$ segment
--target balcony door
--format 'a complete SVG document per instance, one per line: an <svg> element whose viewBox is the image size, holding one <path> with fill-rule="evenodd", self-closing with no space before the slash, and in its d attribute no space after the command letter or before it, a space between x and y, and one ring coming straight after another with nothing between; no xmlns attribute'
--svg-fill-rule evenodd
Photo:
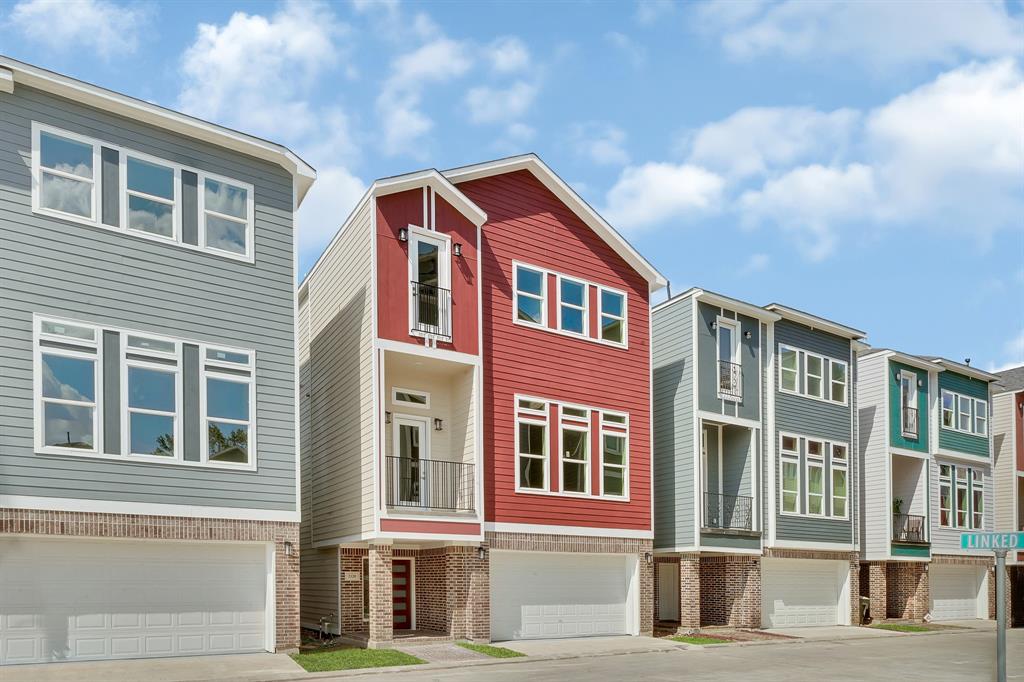
<svg viewBox="0 0 1024 682"><path fill-rule="evenodd" d="M391 460L392 472L392 498L398 506L424 507L429 506L427 478L427 460L429 460L429 433L428 422L426 418L402 415L394 415L393 420L393 456Z"/></svg>
<svg viewBox="0 0 1024 682"><path fill-rule="evenodd" d="M449 240L438 233L411 227L409 231L410 237L411 321L413 330L423 333L444 336L449 336L450 267Z"/></svg>

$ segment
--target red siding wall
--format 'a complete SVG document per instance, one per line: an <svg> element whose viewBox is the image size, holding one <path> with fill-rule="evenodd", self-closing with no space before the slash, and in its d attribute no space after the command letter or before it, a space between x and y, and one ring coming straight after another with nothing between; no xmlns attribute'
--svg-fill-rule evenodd
<svg viewBox="0 0 1024 682"><path fill-rule="evenodd" d="M399 230L410 225L425 226L430 220L429 202L426 216L424 216L423 189L416 189L377 198L378 334L383 339L422 344L424 339L410 335L408 242L401 242L398 237ZM452 244L462 244L462 257L451 256L452 314L452 343L438 343L438 347L473 354L478 352L477 276L478 270L478 255L475 225L439 196L435 195L434 221L437 232L451 235Z"/></svg>
<svg viewBox="0 0 1024 682"><path fill-rule="evenodd" d="M648 283L526 170L463 183L458 187L489 215L482 234L481 256L483 282L485 453L485 519L494 522L544 524L642 530L651 529L649 383L650 379ZM628 502L515 492L514 394L521 393L628 413L630 421L630 498ZM628 298L628 350L513 324L512 259L626 291ZM557 490L557 459L552 459L552 480ZM597 466L596 449L591 449L592 468Z"/></svg>

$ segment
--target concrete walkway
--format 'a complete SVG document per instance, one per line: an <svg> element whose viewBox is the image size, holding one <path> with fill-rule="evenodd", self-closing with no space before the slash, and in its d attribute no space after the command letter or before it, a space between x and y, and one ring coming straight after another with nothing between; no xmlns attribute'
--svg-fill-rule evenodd
<svg viewBox="0 0 1024 682"><path fill-rule="evenodd" d="M214 682L244 680L290 680L307 673L286 654L248 654L105 661L55 663L49 664L5 666L0 669L0 682Z"/></svg>
<svg viewBox="0 0 1024 682"><path fill-rule="evenodd" d="M874 628L855 626L821 626L817 627L794 627L765 629L767 633L806 640L835 641L900 636L898 632Z"/></svg>
<svg viewBox="0 0 1024 682"><path fill-rule="evenodd" d="M446 663L483 660L491 660L489 656L459 646L450 642L445 643L421 644L412 646L396 644L393 648L404 653L414 656L429 663Z"/></svg>
<svg viewBox="0 0 1024 682"><path fill-rule="evenodd" d="M512 649L532 657L581 657L597 654L631 653L674 650L683 646L669 640L650 637L611 636L564 639L536 640L523 640L504 642L494 642L494 646L500 646Z"/></svg>

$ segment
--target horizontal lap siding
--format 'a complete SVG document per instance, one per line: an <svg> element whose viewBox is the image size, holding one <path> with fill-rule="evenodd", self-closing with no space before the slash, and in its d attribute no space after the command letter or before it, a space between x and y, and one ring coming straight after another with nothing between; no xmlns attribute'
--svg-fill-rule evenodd
<svg viewBox="0 0 1024 682"><path fill-rule="evenodd" d="M889 399L888 386L888 361L882 353L858 360L857 383L857 406L859 461L861 465L860 485L861 513L863 528L861 536L864 558L873 559L887 557L889 552L889 520L892 508L889 496L888 471L890 458L886 428L886 417Z"/></svg>
<svg viewBox="0 0 1024 682"><path fill-rule="evenodd" d="M848 443L848 512L850 520L787 516L781 515L781 492L776 495L777 537L784 540L848 543L852 542L854 501L858 490L855 467L854 446L852 435L853 376L849 340L787 320L781 320L775 323L776 358L780 358L778 346L783 345L847 362L848 402L846 406L782 392L780 378L776 376L775 412L776 430L776 445L775 480L780 482L781 489L780 452L778 434L782 432ZM801 497L807 486L806 476L801 476ZM802 472L805 459L801 458Z"/></svg>
<svg viewBox="0 0 1024 682"><path fill-rule="evenodd" d="M948 429L942 427L940 411L939 434L939 448L988 457L990 453L988 437L979 436ZM987 382L972 378L950 371L945 371L938 374L938 382L940 390L947 390L964 395L989 401L989 387ZM992 417L990 404L989 409L989 421Z"/></svg>
<svg viewBox="0 0 1024 682"><path fill-rule="evenodd" d="M650 385L648 284L587 226L526 170L460 184L460 189L488 214L482 238L485 394L486 520L496 522L545 524L646 530L651 528L649 395ZM518 392L630 413L630 502L515 493L514 412L513 396ZM511 260L515 259L622 290L628 294L628 350L513 324ZM592 467L599 462L591 451Z"/></svg>
<svg viewBox="0 0 1024 682"><path fill-rule="evenodd" d="M981 464L967 463L962 461L936 456L928 462L930 472L929 476L931 521L931 554L953 554L966 553L961 550L961 534L969 529L943 527L939 525L940 518L939 509L939 481L940 465L952 465L958 467L969 467L978 475L982 475L984 484L983 517L983 531L1002 531L1011 529L993 528L995 494L991 467L987 463ZM953 499L955 504L956 494L954 485Z"/></svg>
<svg viewBox="0 0 1024 682"><path fill-rule="evenodd" d="M991 427L993 436L994 452L993 476L994 480L994 508L995 530L1018 530L1015 515L1015 499L1017 492L1017 484L1015 453L1015 440L1013 431L1019 418L1015 405L1017 394L1006 392L993 397L991 404Z"/></svg>
<svg viewBox="0 0 1024 682"><path fill-rule="evenodd" d="M286 510L295 510L294 353L292 178L277 166L91 108L19 85L13 94L0 95L0 377L0 494ZM34 454L32 376L32 313L52 315L179 338L256 349L257 357L256 443L258 472L242 472ZM31 212L31 124L32 120L252 184L255 202L255 264L248 264Z"/></svg>

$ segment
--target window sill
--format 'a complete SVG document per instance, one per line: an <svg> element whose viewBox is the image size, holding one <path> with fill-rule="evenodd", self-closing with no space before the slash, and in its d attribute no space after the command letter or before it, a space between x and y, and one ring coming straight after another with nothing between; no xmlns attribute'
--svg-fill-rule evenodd
<svg viewBox="0 0 1024 682"><path fill-rule="evenodd" d="M602 495L595 495L587 493L575 493L534 489L516 488L514 493L519 494L575 499L580 500L588 500L610 502L624 502L628 503L630 499L627 495L626 497Z"/></svg>
<svg viewBox="0 0 1024 682"><path fill-rule="evenodd" d="M204 469L209 469L253 473L257 472L257 466L255 462L250 465L241 465L221 464L209 462L199 462L151 457L118 455L95 452L77 452L56 448L37 448L33 451L37 456L110 461L136 464Z"/></svg>

